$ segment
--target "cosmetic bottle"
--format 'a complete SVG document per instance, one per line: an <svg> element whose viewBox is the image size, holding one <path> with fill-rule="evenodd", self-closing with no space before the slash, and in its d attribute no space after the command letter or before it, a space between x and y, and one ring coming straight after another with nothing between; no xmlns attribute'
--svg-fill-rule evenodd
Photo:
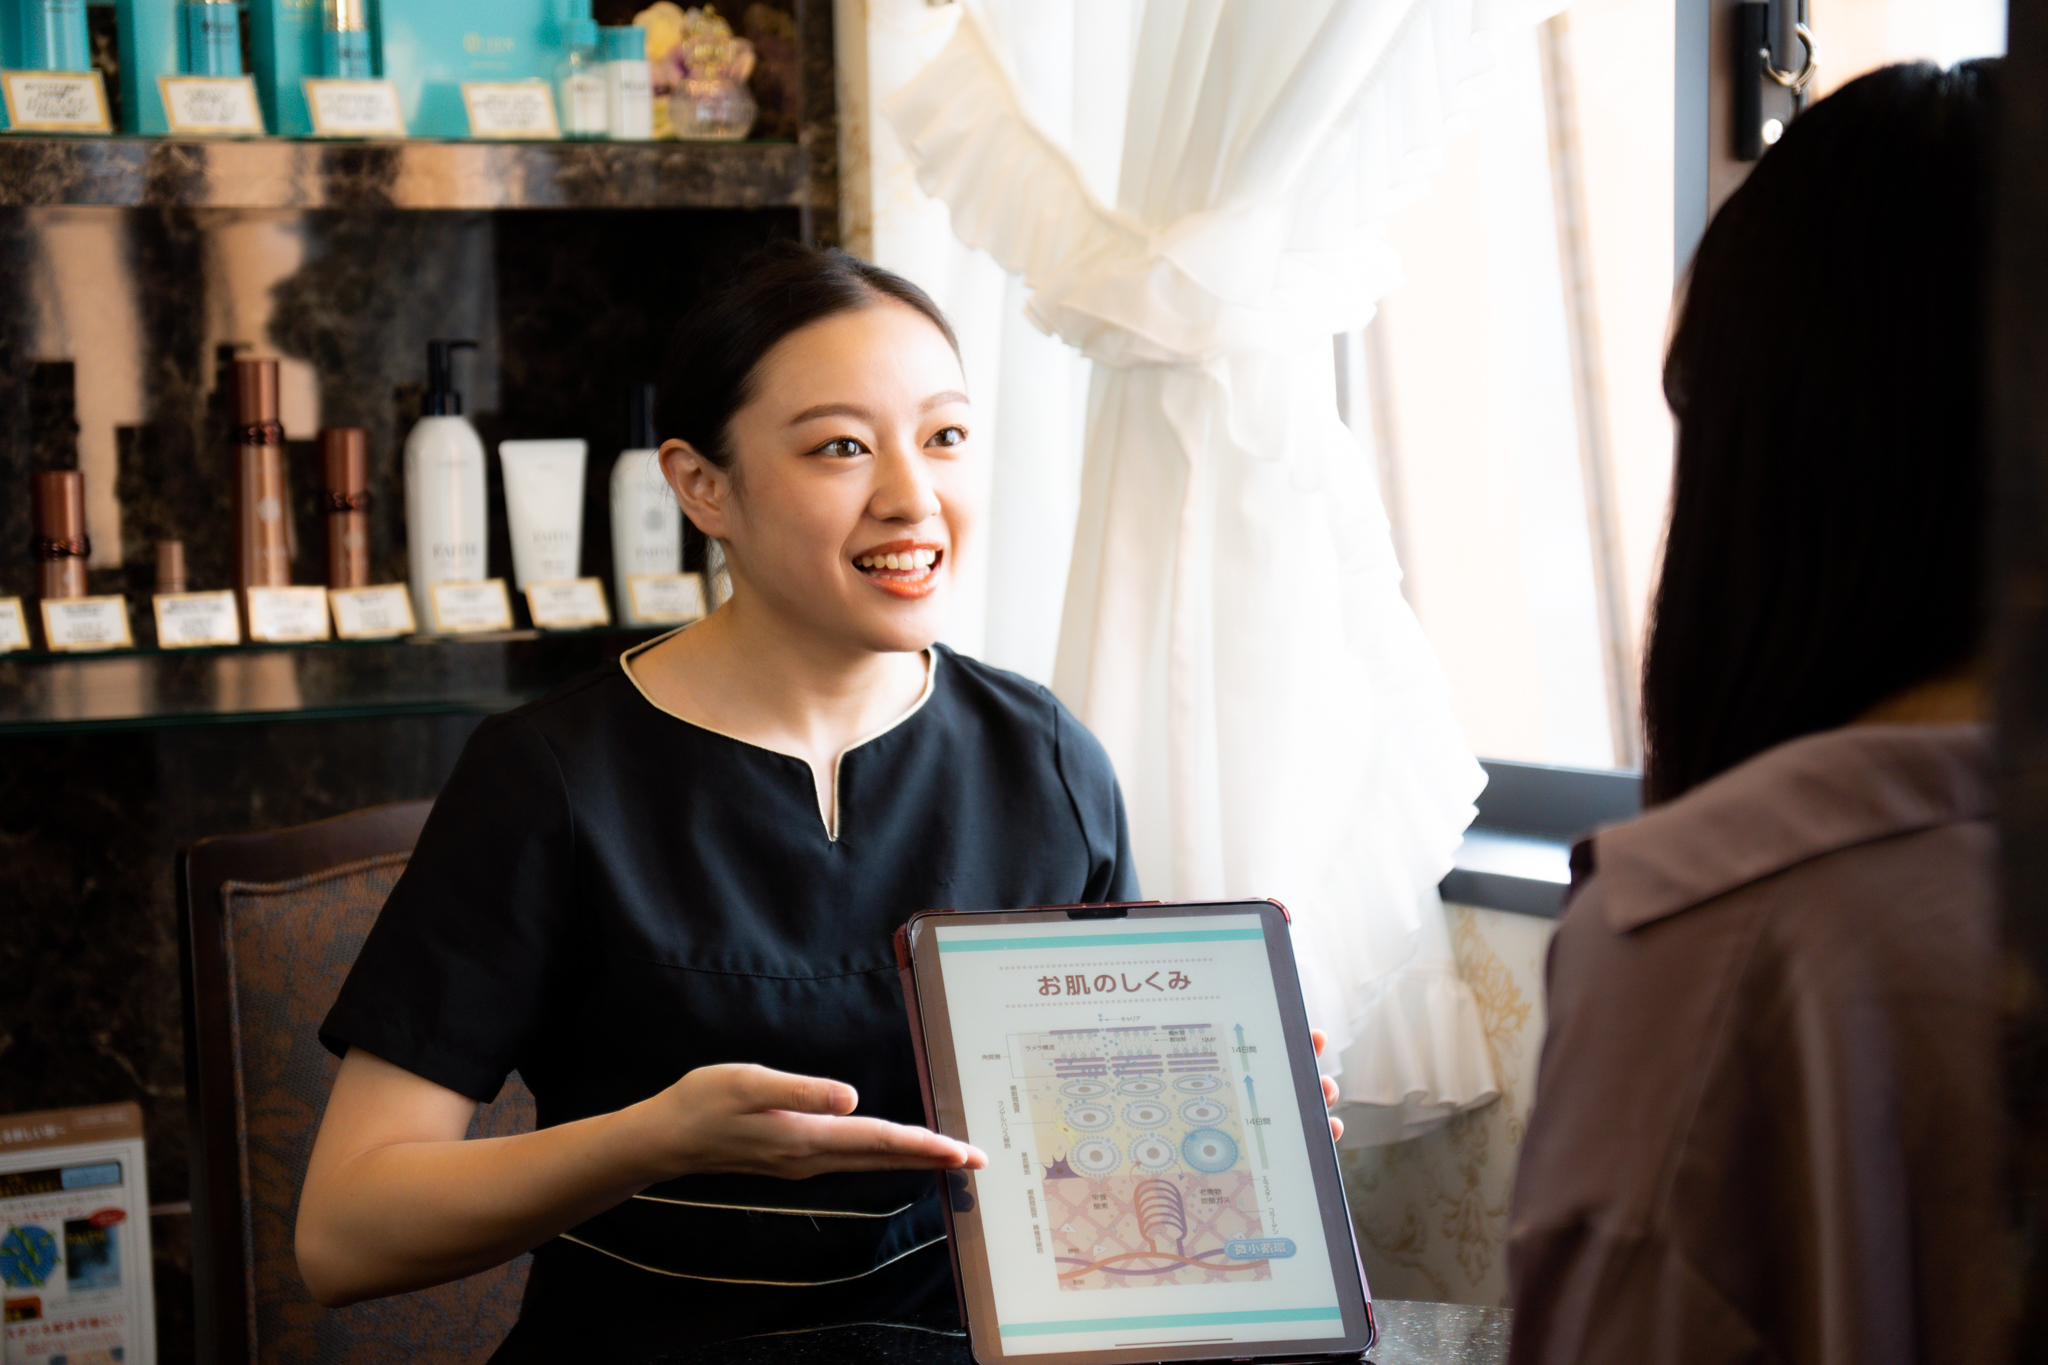
<svg viewBox="0 0 2048 1365"><path fill-rule="evenodd" d="M240 32L239 7L231 0L188 0L185 6L185 74L207 76L234 76L243 74Z"/></svg>
<svg viewBox="0 0 2048 1365"><path fill-rule="evenodd" d="M651 76L645 53L646 29L637 26L603 27L602 35L609 137L620 140L648 140L653 134Z"/></svg>
<svg viewBox="0 0 2048 1365"><path fill-rule="evenodd" d="M190 590L185 546L182 540L171 539L156 542L156 574L154 591L158 594L181 594Z"/></svg>
<svg viewBox="0 0 2048 1365"><path fill-rule="evenodd" d="M324 479L328 561L327 583L330 588L343 589L369 586L369 559L367 433L361 428L331 428L322 430L320 438Z"/></svg>
<svg viewBox="0 0 2048 1365"><path fill-rule="evenodd" d="M433 341L428 344L429 383L420 418L408 436L403 453L409 569L416 613L422 628L433 630L432 587L436 583L480 581L486 577L487 515L486 475L482 440L462 412L462 401L452 382L452 351L477 347L474 341Z"/></svg>
<svg viewBox="0 0 2048 1365"><path fill-rule="evenodd" d="M18 0L24 63L28 69L49 71L84 72L93 70L88 36L85 0Z"/></svg>
<svg viewBox="0 0 2048 1365"><path fill-rule="evenodd" d="M323 72L326 77L341 79L371 79L374 74L366 0L325 0L322 39Z"/></svg>
<svg viewBox="0 0 2048 1365"><path fill-rule="evenodd" d="M624 624L644 624L634 611L629 581L632 577L676 574L682 571L682 537L680 508L660 469L653 417L654 385L636 383L628 393L628 448L621 452L613 466L610 483L610 506L615 580L613 593Z"/></svg>
<svg viewBox="0 0 2048 1365"><path fill-rule="evenodd" d="M253 587L287 586L290 582L290 539L287 526L288 492L285 475L284 434L279 418L278 360L272 359L237 359L233 361L234 444L235 448L235 588L244 591Z"/></svg>
<svg viewBox="0 0 2048 1365"><path fill-rule="evenodd" d="M579 577L587 446L581 438L550 440L507 440L499 445L516 586L522 592L536 584L568 582Z"/></svg>
<svg viewBox="0 0 2048 1365"><path fill-rule="evenodd" d="M570 17L564 26L565 52L556 69L557 94L563 137L573 139L603 138L609 133L607 81L598 43L598 28L591 14L590 0L570 0Z"/></svg>
<svg viewBox="0 0 2048 1365"><path fill-rule="evenodd" d="M42 471L33 476L36 555L39 561L40 595L47 599L79 598L87 595L86 567L91 545L86 532L82 474L78 470Z"/></svg>

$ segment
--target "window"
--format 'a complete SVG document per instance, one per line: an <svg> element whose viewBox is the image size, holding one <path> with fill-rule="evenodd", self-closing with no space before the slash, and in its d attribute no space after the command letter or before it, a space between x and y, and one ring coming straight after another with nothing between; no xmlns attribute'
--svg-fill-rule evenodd
<svg viewBox="0 0 2048 1365"><path fill-rule="evenodd" d="M1718 0L1579 0L1543 26L1495 36L1496 67L1471 92L1468 135L1450 145L1429 190L1388 225L1406 277L1364 332L1338 339L1337 361L1346 417L1377 465L1409 597L1441 660L1470 743L1486 757L1593 768L1639 766L1636 679L1668 488L1672 429L1661 391L1661 363L1672 292L1678 36L1689 10L1726 17ZM1819 60L1816 96L1879 64L1925 57L1944 63L2004 49L2003 0L1808 0Z"/></svg>

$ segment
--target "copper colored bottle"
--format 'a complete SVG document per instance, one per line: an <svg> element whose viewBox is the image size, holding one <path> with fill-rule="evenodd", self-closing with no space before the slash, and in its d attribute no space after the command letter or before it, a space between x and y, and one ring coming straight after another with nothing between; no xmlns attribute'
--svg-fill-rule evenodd
<svg viewBox="0 0 2048 1365"><path fill-rule="evenodd" d="M37 472L33 477L35 530L34 549L40 565L40 594L47 599L79 598L87 595L86 566L90 548L85 522L82 473L75 470Z"/></svg>
<svg viewBox="0 0 2048 1365"><path fill-rule="evenodd" d="M155 592L159 594L181 594L188 591L189 585L184 541L175 539L158 541L156 548L156 581Z"/></svg>
<svg viewBox="0 0 2048 1365"><path fill-rule="evenodd" d="M320 440L324 472L328 559L328 587L341 589L369 586L369 503L366 431L356 428L331 428L322 430Z"/></svg>
<svg viewBox="0 0 2048 1365"><path fill-rule="evenodd" d="M290 584L290 553L283 429L279 420L278 362L274 359L238 360L233 361L235 421L232 437L236 453L235 519L235 585L239 589Z"/></svg>

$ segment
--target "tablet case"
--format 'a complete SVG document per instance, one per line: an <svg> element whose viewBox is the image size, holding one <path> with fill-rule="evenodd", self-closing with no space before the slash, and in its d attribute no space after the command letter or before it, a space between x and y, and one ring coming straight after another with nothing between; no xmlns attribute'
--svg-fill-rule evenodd
<svg viewBox="0 0 2048 1365"><path fill-rule="evenodd" d="M898 927L892 937L927 1127L937 1133L938 1121L907 924ZM960 1263L955 1225L956 1200L967 1201L961 1211L972 1208L972 1197L962 1172L940 1172L941 1205L956 1296L956 1307L963 1332L968 1329L963 1269ZM1099 904L1025 907L1033 910L1094 911L1159 905L1159 900ZM1361 1262L1359 1267L1360 1281L1366 1287L1367 1351L1377 1342L1377 1322L1370 1287ZM1275 900L1284 918L1291 924L1291 912ZM949 908L923 912L928 915L957 913Z"/></svg>

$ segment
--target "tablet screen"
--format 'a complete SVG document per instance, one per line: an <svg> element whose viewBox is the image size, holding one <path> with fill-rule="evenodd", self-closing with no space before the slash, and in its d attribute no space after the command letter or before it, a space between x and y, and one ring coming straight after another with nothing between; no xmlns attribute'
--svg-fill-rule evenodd
<svg viewBox="0 0 2048 1365"><path fill-rule="evenodd" d="M1356 1283L1355 1263L1333 1266L1261 915L1246 913L1017 924L932 921L966 1137L989 1154L990 1166L974 1176L975 1219L985 1251L1002 1351L1006 1355L1178 1348L1199 1354L1234 1343L1328 1340L1346 1335L1335 1270Z"/></svg>

